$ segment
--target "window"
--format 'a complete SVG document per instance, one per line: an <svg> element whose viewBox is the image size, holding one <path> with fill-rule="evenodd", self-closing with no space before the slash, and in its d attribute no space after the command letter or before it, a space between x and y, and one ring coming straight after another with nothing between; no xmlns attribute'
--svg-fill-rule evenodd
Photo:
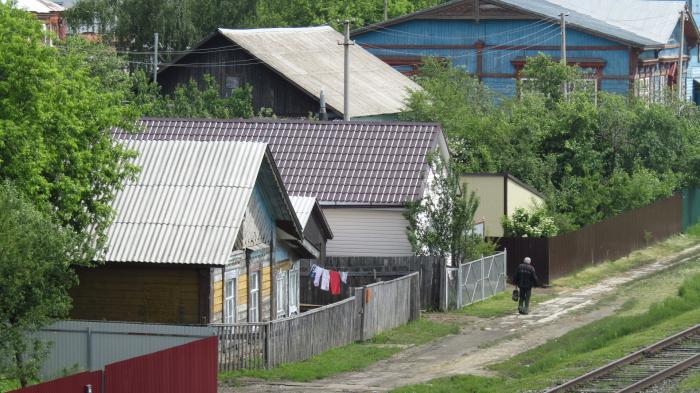
<svg viewBox="0 0 700 393"><path fill-rule="evenodd" d="M224 323L230 324L235 322L236 304L235 296L236 290L236 279L231 279L224 282Z"/></svg>
<svg viewBox="0 0 700 393"><path fill-rule="evenodd" d="M259 272L255 272L250 274L249 281L249 322L259 322L259 303L260 299L259 290Z"/></svg>
<svg viewBox="0 0 700 393"><path fill-rule="evenodd" d="M233 91L241 87L241 77L239 76L226 76L225 79L225 94L227 97L231 95Z"/></svg>
<svg viewBox="0 0 700 393"><path fill-rule="evenodd" d="M287 271L280 271L277 273L276 284L276 297L277 317L281 318L286 316L286 295L288 291L287 275Z"/></svg>
<svg viewBox="0 0 700 393"><path fill-rule="evenodd" d="M292 315L299 313L299 270L295 269L289 272L289 314Z"/></svg>

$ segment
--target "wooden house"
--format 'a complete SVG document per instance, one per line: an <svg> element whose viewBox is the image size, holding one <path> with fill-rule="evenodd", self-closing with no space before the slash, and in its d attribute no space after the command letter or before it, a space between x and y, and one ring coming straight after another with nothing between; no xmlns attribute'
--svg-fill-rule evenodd
<svg viewBox="0 0 700 393"><path fill-rule="evenodd" d="M270 108L277 116L305 118L319 114L321 93L325 98L329 118L343 118L343 74L343 47L337 43L343 40L343 36L329 26L302 28L250 29L246 30L218 29L195 46L191 50L160 69L157 80L165 93L172 94L177 86L194 80L202 84L207 73L219 84L221 96L228 96L237 88L247 85L252 86L253 107L256 113L265 108ZM419 90L419 86L359 46L351 46L350 51L351 62L350 73L351 87L349 103L350 117L368 119L394 117L404 109L404 102L409 90Z"/></svg>
<svg viewBox="0 0 700 393"><path fill-rule="evenodd" d="M677 86L679 63L681 58L682 80L686 80L689 49L697 46L699 37L698 29L692 14L681 24L681 11L689 11L684 2L624 0L454 0L428 9L357 29L351 34L354 40L377 56L404 73L414 73L425 57L449 58L453 65L464 69L477 77L493 90L504 95L515 95L524 64L529 57L543 53L558 61L561 57L562 31L560 24L562 14L566 23L566 63L579 65L585 72L585 78L593 89L626 94L631 91L650 99L659 98L664 88Z"/></svg>
<svg viewBox="0 0 700 393"><path fill-rule="evenodd" d="M414 254L406 234L408 223L404 216L407 204L428 196L427 188L430 172L426 157L434 151L446 160L449 156L447 145L440 125L432 123L350 121L346 122L268 119L235 120L143 119L139 125L155 138L187 138L191 140L217 140L258 141L268 143L279 169L286 188L291 195L316 197L334 237L325 244L325 254L329 256L409 256Z"/></svg>
<svg viewBox="0 0 700 393"><path fill-rule="evenodd" d="M318 260L322 262L326 254L327 241L333 239L333 234L329 224L316 198L312 197L290 195L290 199L298 218L304 234L304 247Z"/></svg>
<svg viewBox="0 0 700 393"><path fill-rule="evenodd" d="M137 179L128 183L117 194L113 204L116 216L107 232L108 248L99 259L104 263L98 267L78 269L80 284L71 291L73 301L72 318L81 319L175 323L241 322L271 320L298 310L298 258L312 256L304 247L302 230L267 144L259 142L192 140L186 137L161 139L149 132L133 134L115 130L115 140L138 153L134 163L142 169Z"/></svg>
<svg viewBox="0 0 700 393"><path fill-rule="evenodd" d="M460 183L466 188L467 192L474 192L479 199L479 205L475 214L475 222L484 228L479 228L481 233L488 237L502 237L504 233L501 223L502 216L510 216L519 208L531 210L544 205L545 196L519 179L508 173L493 174L489 173L468 173L460 176Z"/></svg>

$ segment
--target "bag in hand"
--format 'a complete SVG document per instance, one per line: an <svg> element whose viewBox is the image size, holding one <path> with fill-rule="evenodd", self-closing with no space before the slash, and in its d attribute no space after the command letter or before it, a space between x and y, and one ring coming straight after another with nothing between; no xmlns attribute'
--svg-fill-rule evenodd
<svg viewBox="0 0 700 393"><path fill-rule="evenodd" d="M518 289L514 289L512 293L512 300L514 301L518 301L519 299L519 291Z"/></svg>

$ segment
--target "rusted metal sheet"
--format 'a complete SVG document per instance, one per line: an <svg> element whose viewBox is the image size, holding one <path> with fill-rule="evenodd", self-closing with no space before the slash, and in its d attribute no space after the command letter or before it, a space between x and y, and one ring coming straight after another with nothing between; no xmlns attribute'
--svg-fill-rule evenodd
<svg viewBox="0 0 700 393"><path fill-rule="evenodd" d="M109 393L129 393L138 392L161 393L189 393L193 392L210 393L217 393L217 337L211 337L169 349L111 364L105 368L105 384L108 389Z"/></svg>
<svg viewBox="0 0 700 393"><path fill-rule="evenodd" d="M61 378L9 392L10 393L101 393L102 370L93 372L85 372Z"/></svg>

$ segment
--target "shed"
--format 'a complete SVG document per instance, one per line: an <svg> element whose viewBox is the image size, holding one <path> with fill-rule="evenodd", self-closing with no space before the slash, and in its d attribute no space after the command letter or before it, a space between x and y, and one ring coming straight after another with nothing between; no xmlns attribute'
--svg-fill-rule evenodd
<svg viewBox="0 0 700 393"><path fill-rule="evenodd" d="M234 89L244 85L253 85L253 108L257 114L263 108L270 108L277 116L306 118L319 113L321 92L323 91L330 117L343 117L344 75L343 58L342 34L327 25L317 27L254 29L219 29L201 41L188 52L160 69L158 75L158 81L165 93L172 93L178 85L194 80L202 84L205 74L211 74L219 84L222 96L229 96ZM404 101L411 90L420 90L418 85L359 46L350 46L350 118L372 118L394 116L404 109Z"/></svg>
<svg viewBox="0 0 700 393"><path fill-rule="evenodd" d="M116 141L139 154L132 162L141 168L138 178L128 182L117 193L112 205L117 214L107 231L107 250L98 258L102 266L78 269L80 284L71 291L73 301L72 318L83 319L171 323L200 323L273 319L288 314L275 299L277 293L289 294L289 289L275 287L276 276L294 269L296 260L309 255L299 246L303 240L301 227L287 195L267 144L259 142L170 140L150 140L147 135L115 132ZM288 304L296 310L299 304Z"/></svg>
<svg viewBox="0 0 700 393"><path fill-rule="evenodd" d="M328 240L333 239L333 234L324 214L316 198L314 197L296 196L290 195L290 199L302 227L304 235L304 240L303 245L313 256L317 260L323 261L326 253L326 244Z"/></svg>
<svg viewBox="0 0 700 393"><path fill-rule="evenodd" d="M561 41L560 14L566 15L566 55L568 64L578 64L583 68L592 88L626 94L631 91L650 99L660 99L663 87L676 86L680 40L680 23L681 11L688 11L684 1L598 0L453 0L434 7L355 30L352 35L357 42L388 63L405 73L415 72L425 56L450 59L454 66L461 67L477 77L493 90L504 95L515 95L520 72L527 58L542 53L556 59L562 58ZM686 79L690 48L697 46L700 34L692 14L684 23L683 52L683 79Z"/></svg>
<svg viewBox="0 0 700 393"><path fill-rule="evenodd" d="M435 151L445 159L450 156L440 124L433 123L352 121L348 122L266 119L234 120L143 119L138 125L144 130L143 137L155 140L170 140L174 139L256 141L268 143L279 169L286 188L291 195L316 197L333 232L333 238L327 242L326 254L330 256L409 256L414 254L406 235L407 221L403 216L408 203L416 201L425 196L429 170L427 160L429 153Z"/></svg>
<svg viewBox="0 0 700 393"><path fill-rule="evenodd" d="M460 176L460 182L467 192L474 192L479 199L479 205L475 214L475 222L483 224L483 234L488 237L502 237L504 233L501 223L502 217L512 215L516 209L521 208L531 210L543 205L545 201L544 195L509 173L467 173Z"/></svg>

